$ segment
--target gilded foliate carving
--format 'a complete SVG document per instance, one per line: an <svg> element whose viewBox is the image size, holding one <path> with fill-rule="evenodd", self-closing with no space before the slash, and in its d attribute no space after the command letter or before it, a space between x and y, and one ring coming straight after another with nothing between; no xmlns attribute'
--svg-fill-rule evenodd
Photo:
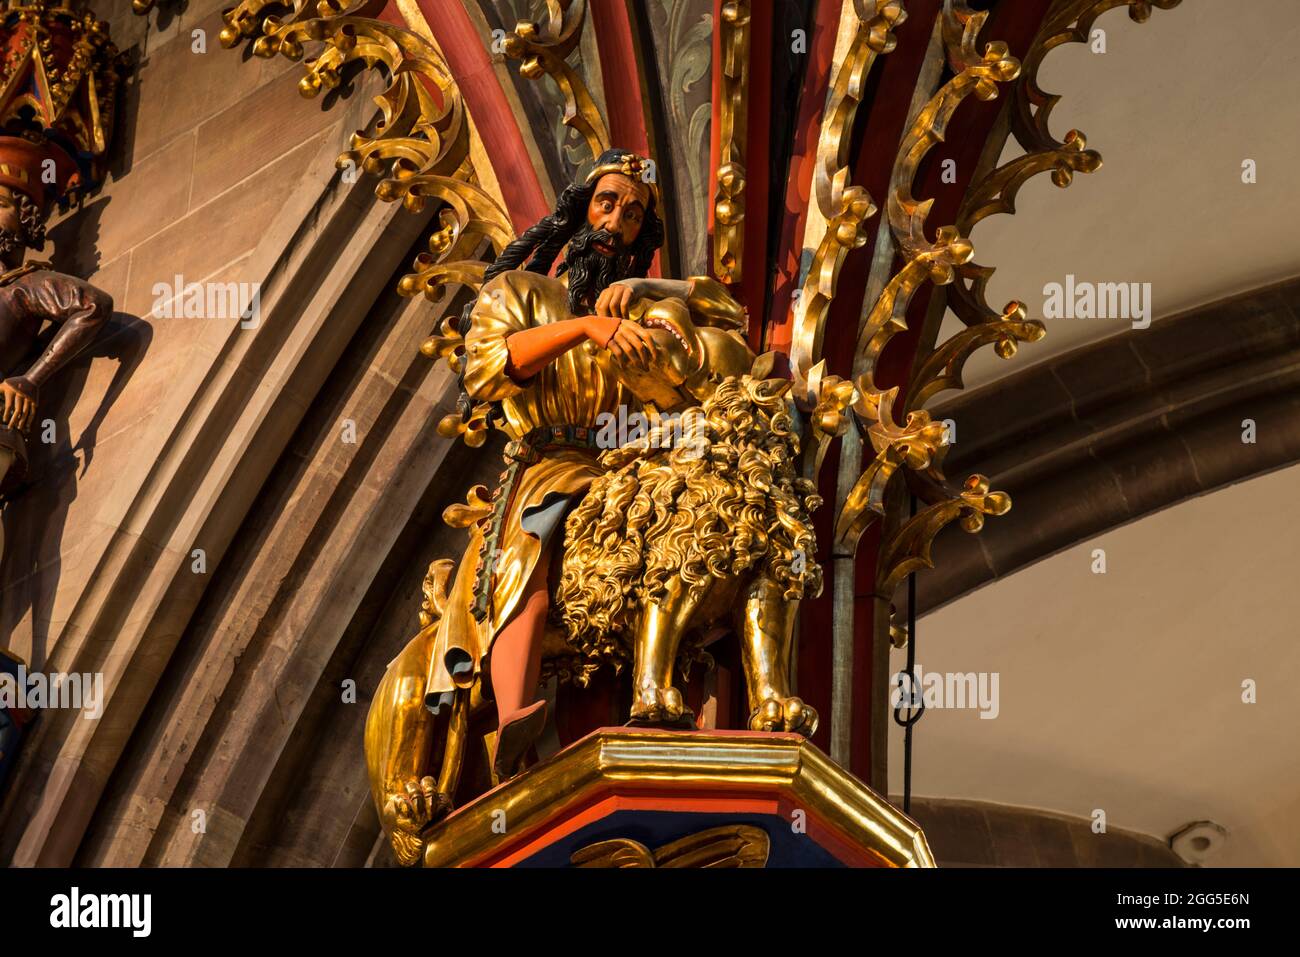
<svg viewBox="0 0 1300 957"><path fill-rule="evenodd" d="M563 125L578 132L582 136L593 159L610 148L610 137L604 120L584 80L568 61L580 42L587 12L587 0L550 0L546 7L546 18L540 21L522 19L505 38L502 49L507 57L520 61L520 74L532 80L549 77L556 83L564 102Z"/></svg>
<svg viewBox="0 0 1300 957"><path fill-rule="evenodd" d="M712 266L714 274L720 281L729 284L739 283L743 276L743 236L746 201L745 143L747 132L746 90L750 41L750 19L749 0L723 0L718 28L720 36L722 85L719 96L720 165L716 173Z"/></svg>
<svg viewBox="0 0 1300 957"><path fill-rule="evenodd" d="M983 477L973 476L961 491L942 487L939 467L947 440L946 429L919 407L933 394L960 383L960 370L967 356L987 342L1008 354L1019 338L1036 338L1042 331L1025 322L1022 312L1011 310L1001 324L978 335L962 335L941 345L923 361L909 388L907 400L896 417L897 389L880 389L874 379L879 357L893 336L907 329L906 312L913 297L922 284L948 285L975 250L959 224L940 227L930 241L926 222L934 201L914 199L911 190L920 164L935 145L942 142L949 120L967 96L987 100L998 96L999 85L1015 79L1021 67L1003 42L989 42L980 50L977 39L987 15L955 2L946 4L941 17L941 33L953 75L918 112L901 141L886 206L890 228L904 263L886 284L866 318L859 337L863 347L853 409L874 454L846 496L835 521L835 545L839 554L851 553L866 530L885 516L885 490L898 475L907 475L910 484L925 472L935 502L884 546L878 566L878 586L885 595L911 570L928 561L930 541L943 525L959 516L969 531L978 529L984 514L1001 514L1011 507L1004 493L989 492ZM966 520L972 513L981 516L979 524ZM983 484L982 498L971 491Z"/></svg>
<svg viewBox="0 0 1300 957"><path fill-rule="evenodd" d="M360 62L368 69L382 69L390 83L375 99L383 118L374 137L358 131L335 164L343 177L359 171L382 177L375 193L384 202L401 202L409 211L422 211L430 200L439 203L437 225L410 272L399 280L398 293L440 301L449 285L464 285L476 291L482 280L485 253L498 253L515 237L507 212L479 184L470 153L471 129L462 96L440 51L424 36L391 22L353 15L364 3L297 0L287 15L265 15L267 9L282 10L284 5L255 0L245 0L223 14L222 44L230 49L248 41L257 57L281 56L303 63L305 74L298 87L306 99L339 87L350 64ZM481 405L446 416L439 425L439 432L478 447L486 440L488 407ZM444 318L435 334L420 347L424 355L446 359L455 370L458 364L459 334Z"/></svg>
<svg viewBox="0 0 1300 957"><path fill-rule="evenodd" d="M820 400L810 381L810 371L821 357L826 316L837 289L840 270L850 250L863 246L869 238L864 224L877 212L877 206L865 188L851 184L848 158L852 131L869 73L878 56L892 52L897 42L893 31L907 19L903 4L897 0L854 0L855 33L845 55L834 68L818 141L812 193L826 225L792 309L793 329L791 357L796 393L802 407L810 408Z"/></svg>

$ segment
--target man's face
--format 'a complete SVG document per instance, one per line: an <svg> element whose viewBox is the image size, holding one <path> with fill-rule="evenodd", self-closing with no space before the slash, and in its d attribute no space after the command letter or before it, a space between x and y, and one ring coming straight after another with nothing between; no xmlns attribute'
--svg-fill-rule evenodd
<svg viewBox="0 0 1300 957"><path fill-rule="evenodd" d="M9 186L0 185L0 231L8 232L17 235L22 235L22 226L20 218L18 200Z"/></svg>
<svg viewBox="0 0 1300 957"><path fill-rule="evenodd" d="M0 255L7 265L12 265L21 260L26 250L25 230L22 225L18 197L9 187L0 184Z"/></svg>
<svg viewBox="0 0 1300 957"><path fill-rule="evenodd" d="M620 240L625 249L635 241L641 230L649 198L649 190L646 184L619 173L607 173L598 180L587 213L588 222L593 230L603 230ZM598 241L593 244L593 248L602 255L612 256L618 251L607 244Z"/></svg>
<svg viewBox="0 0 1300 957"><path fill-rule="evenodd" d="M641 233L650 191L644 183L624 175L615 173L602 176L597 182L588 206L587 221L569 241L564 267L568 270L570 308L575 316L592 309L598 295L611 283L628 277L632 264L630 246Z"/></svg>

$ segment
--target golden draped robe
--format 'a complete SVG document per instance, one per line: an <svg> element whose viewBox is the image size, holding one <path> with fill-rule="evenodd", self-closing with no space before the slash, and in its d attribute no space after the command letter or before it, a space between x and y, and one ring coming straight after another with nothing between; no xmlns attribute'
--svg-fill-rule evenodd
<svg viewBox="0 0 1300 957"><path fill-rule="evenodd" d="M518 455L526 437L543 427L574 432L595 431L603 412L617 416L620 406L638 407L637 400L600 359L594 344L584 343L558 357L525 384L516 383L507 373L507 337L525 329L572 318L565 281L516 269L499 275L481 288L465 338L464 388L475 401L499 402L510 443L507 447L507 473L516 468L508 501L499 490L492 503L458 507L470 532L470 542L460 563L441 618L434 623L424 701L436 712L450 701L455 688L471 688L498 633L509 620L541 555L563 531L563 516L602 471L594 443L589 447L544 447L530 456ZM735 330L744 328L745 310L713 279L697 276L684 303L696 325Z"/></svg>

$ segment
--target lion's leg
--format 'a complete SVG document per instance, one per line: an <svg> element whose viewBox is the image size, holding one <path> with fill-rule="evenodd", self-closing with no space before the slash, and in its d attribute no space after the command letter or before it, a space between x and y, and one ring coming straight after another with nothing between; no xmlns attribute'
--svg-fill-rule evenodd
<svg viewBox="0 0 1300 957"><path fill-rule="evenodd" d="M799 602L784 600L779 584L767 578L757 578L747 590L740 623L742 663L746 676L751 729L761 731L793 731L809 736L816 730L818 713L791 693L791 658L793 651L793 629Z"/></svg>
<svg viewBox="0 0 1300 957"><path fill-rule="evenodd" d="M420 831L450 808L450 796L440 792L436 781L427 774L427 764L436 721L425 705L425 683L429 665L430 644L427 630L414 638L389 666L376 691L367 716L364 739L367 767L373 796L382 823L400 862L406 866L419 861ZM457 761L462 750L450 739L444 756Z"/></svg>
<svg viewBox="0 0 1300 957"><path fill-rule="evenodd" d="M673 672L681 640L689 625L696 609L707 594L707 589L693 598L681 579L674 578L662 603L646 602L642 609L634 650L632 719L637 722L679 724L693 722L693 713L685 706L681 693L673 684Z"/></svg>

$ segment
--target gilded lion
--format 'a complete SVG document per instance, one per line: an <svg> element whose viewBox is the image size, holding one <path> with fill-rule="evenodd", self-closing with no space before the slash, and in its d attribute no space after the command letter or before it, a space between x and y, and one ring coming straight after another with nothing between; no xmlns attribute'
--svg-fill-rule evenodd
<svg viewBox="0 0 1300 957"><path fill-rule="evenodd" d="M636 721L674 723L690 717L672 678L676 660L691 661L693 649L713 624L731 624L739 638L748 687L750 729L796 731L811 735L818 719L814 710L790 694L791 625L800 598L820 592L822 571L813 559L815 540L810 514L821 502L812 483L798 476L796 466L799 448L786 395L790 382L746 375L724 378L701 404L654 426L636 442L603 453L600 462L610 470L596 481L567 520L561 580L555 597L570 645L589 663L633 664L634 699L631 716Z"/></svg>
<svg viewBox="0 0 1300 957"><path fill-rule="evenodd" d="M638 303L632 319L651 331L660 349L653 365L623 364L605 353L591 359L596 374L617 378L652 416L649 431L589 459L592 477L564 520L562 552L541 667L582 683L601 665L631 666L634 690L631 718L637 722L687 725L692 718L674 681L676 667L707 655L702 646L730 630L739 637L751 730L814 733L817 712L794 695L791 680L793 628L801 598L818 595L822 578L810 515L821 503L812 483L798 475L799 447L788 380L771 377L774 356L755 357L733 324L697 323L691 302L672 296ZM445 559L433 563L426 578L422 630L390 665L372 701L366 727L366 753L374 803L400 863L420 861L429 827L452 809L468 747L471 717L492 704L484 689L481 649L489 647L491 616L482 621L473 613L481 582L512 574L515 564L492 565L491 519L495 501L481 485L445 513L448 523L468 529L469 542L461 565ZM430 776L437 714L447 715L437 778ZM508 279L535 298L545 295L548 280L528 276ZM489 309L498 300L480 294Z"/></svg>

